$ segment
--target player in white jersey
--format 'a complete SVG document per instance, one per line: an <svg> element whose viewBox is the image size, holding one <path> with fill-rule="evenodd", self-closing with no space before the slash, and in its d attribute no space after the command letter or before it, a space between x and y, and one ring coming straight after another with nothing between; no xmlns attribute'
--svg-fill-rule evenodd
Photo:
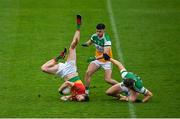
<svg viewBox="0 0 180 119"><path fill-rule="evenodd" d="M93 44L95 45L96 49L95 53L95 57L90 57L88 60L90 63L88 67L85 75L86 89L86 93L89 94L89 88L91 77L101 66L104 70L105 72L104 78L106 82L112 85L119 83L115 80L114 80L111 78L112 70L111 62L109 61L104 61L106 60L102 59L103 55L103 53L106 53L112 57L111 42L109 35L108 36L105 32L105 25L101 23L96 26L96 33L92 35L91 39L90 39L85 43L82 44L82 46L87 47Z"/></svg>
<svg viewBox="0 0 180 119"><path fill-rule="evenodd" d="M80 90L81 91L77 90L77 92L79 91L80 93L76 93L76 90L73 90L73 94L77 94L72 96L76 99L78 100L76 101L84 101L86 100L85 89L84 85L80 79L77 72L76 59L76 47L79 41L80 37L80 33L81 17L80 15L77 15L77 29L75 33L69 49L67 60L65 63L61 63L63 62L58 63L58 60L65 57L66 51L66 49L57 57L48 61L44 64L43 64L41 68L43 72L51 74L54 74L59 76L63 78L65 82L64 84L63 82L63 89L61 85L60 89L59 87L59 91L62 95L63 90L66 89L67 89L68 85L65 85L69 83L65 83L67 82L72 82L73 84L73 85L75 84L76 89L82 89ZM71 86L71 88L74 87L74 86Z"/></svg>

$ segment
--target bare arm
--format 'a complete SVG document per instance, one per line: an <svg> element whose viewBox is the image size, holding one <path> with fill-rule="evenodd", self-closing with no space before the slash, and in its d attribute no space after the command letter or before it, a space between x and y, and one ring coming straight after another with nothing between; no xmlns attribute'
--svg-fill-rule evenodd
<svg viewBox="0 0 180 119"><path fill-rule="evenodd" d="M58 91L60 92L65 88L67 87L67 84L65 82L59 87Z"/></svg>
<svg viewBox="0 0 180 119"><path fill-rule="evenodd" d="M65 82L68 86L73 87L74 86L74 82L67 81Z"/></svg>
<svg viewBox="0 0 180 119"><path fill-rule="evenodd" d="M154 95L148 90L146 94L145 94L143 99L142 102L146 102Z"/></svg>
<svg viewBox="0 0 180 119"><path fill-rule="evenodd" d="M63 83L60 87L58 91L60 92L65 88L68 86L72 87L74 84L75 83L67 81Z"/></svg>
<svg viewBox="0 0 180 119"><path fill-rule="evenodd" d="M110 58L110 61L114 64L120 69L118 70L126 70L125 67L121 64L122 63L112 58Z"/></svg>
<svg viewBox="0 0 180 119"><path fill-rule="evenodd" d="M82 44L82 46L87 47L91 45L92 45L93 42L92 42L90 38L88 41Z"/></svg>

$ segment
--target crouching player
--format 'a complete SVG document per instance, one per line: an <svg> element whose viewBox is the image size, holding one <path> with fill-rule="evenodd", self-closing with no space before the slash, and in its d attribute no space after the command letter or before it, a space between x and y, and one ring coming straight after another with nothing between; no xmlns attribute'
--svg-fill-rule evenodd
<svg viewBox="0 0 180 119"><path fill-rule="evenodd" d="M74 82L72 83L77 84L73 86L76 87L84 85L82 84L77 72L76 59L76 47L79 42L80 38L80 30L81 20L81 16L79 15L77 15L77 29L74 35L72 42L71 42L67 59L68 60L64 63L60 62L59 64L58 61L58 60L65 57L67 51L66 50L66 49L57 57L48 61L44 64L43 64L41 68L43 72L51 74L54 74L59 76L63 78L65 80L63 81ZM63 91L63 90L59 90L61 94ZM80 81L81 85L77 85ZM64 87L63 87L63 89L68 89ZM72 88L74 87L72 86L71 86ZM66 83L69 84L71 83ZM83 93L85 94L84 91ZM84 96L86 95L81 95Z"/></svg>
<svg viewBox="0 0 180 119"><path fill-rule="evenodd" d="M106 94L112 96L120 98L118 99L120 100L134 102L145 102L149 100L152 96L152 94L149 90L144 87L143 88L143 84L141 78L135 74L131 72L128 72L120 62L114 59L109 57L107 54L103 54L104 59L107 60L111 61L114 64L119 68L121 75L121 76L123 80L121 83L114 85L107 90L106 93ZM143 100L141 100L137 99L137 98L139 94L143 94L144 96ZM127 94L126 96L120 94L123 93Z"/></svg>

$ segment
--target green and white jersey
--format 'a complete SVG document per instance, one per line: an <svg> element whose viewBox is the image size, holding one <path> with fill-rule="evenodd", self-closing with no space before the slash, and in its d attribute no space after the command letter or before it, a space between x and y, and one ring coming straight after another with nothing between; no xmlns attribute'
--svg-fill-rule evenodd
<svg viewBox="0 0 180 119"><path fill-rule="evenodd" d="M96 48L99 52L103 52L104 51L104 47L109 46L111 46L111 41L109 35L108 36L105 32L103 35L104 36L100 38L96 35L98 34L94 34L91 36L91 40L94 44Z"/></svg>
<svg viewBox="0 0 180 119"><path fill-rule="evenodd" d="M134 86L133 88L138 92L144 94L146 94L147 90L144 86L143 88L143 84L141 78L135 74L131 72L129 72L125 70L121 70L121 77L124 79L122 80L127 79L133 79L135 81Z"/></svg>

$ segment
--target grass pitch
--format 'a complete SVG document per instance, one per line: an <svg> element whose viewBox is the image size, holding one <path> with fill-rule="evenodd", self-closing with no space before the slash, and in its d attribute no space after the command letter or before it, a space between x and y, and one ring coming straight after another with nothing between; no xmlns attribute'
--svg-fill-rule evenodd
<svg viewBox="0 0 180 119"><path fill-rule="evenodd" d="M83 18L83 23L81 31L81 38L80 43L85 42L95 31L95 27L97 23L102 22L106 24L106 31L111 36L114 58L118 58L115 46L114 34L113 34L107 9L107 4L106 0L99 1L93 0L88 1L80 0L55 0L51 1L45 0L0 0L0 77L0 117L132 117L127 103L120 102L104 94L105 90L111 86L103 82L103 70L101 70L93 76L91 84L91 96L90 102L86 103L70 102L63 102L59 100L59 96L57 90L62 81L58 77L45 74L40 71L40 67L43 63L57 55L64 47L68 47L72 38L76 27L74 18L76 14L81 14ZM143 80L145 86L153 92L154 96L150 102L144 104L140 103L133 104L134 110L136 117L180 117L180 98L179 91L180 51L179 45L180 17L180 0L111 0L118 33L120 37L121 47L126 67L128 70L138 74ZM87 66L86 59L94 54L94 47L88 48L83 48L79 45L77 49L78 67L81 79L83 79ZM113 78L120 81L118 70L115 66L113 69Z"/></svg>

